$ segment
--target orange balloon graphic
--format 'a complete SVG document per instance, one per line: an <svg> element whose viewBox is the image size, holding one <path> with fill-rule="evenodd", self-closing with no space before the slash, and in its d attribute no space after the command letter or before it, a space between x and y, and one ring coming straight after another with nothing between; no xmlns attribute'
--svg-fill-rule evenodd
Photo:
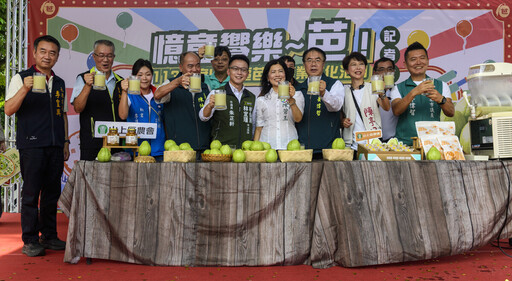
<svg viewBox="0 0 512 281"><path fill-rule="evenodd" d="M465 20L460 20L456 25L456 31L458 35L464 38L468 36L472 33L473 29L472 25L469 21Z"/></svg>
<svg viewBox="0 0 512 281"><path fill-rule="evenodd" d="M463 51L465 55L467 41L466 40L467 37L472 33L473 29L473 27L470 21L464 20L460 20L456 25L455 30L458 35L463 39Z"/></svg>
<svg viewBox="0 0 512 281"><path fill-rule="evenodd" d="M72 42L76 40L78 38L79 32L78 27L73 24L69 23L62 26L61 31L61 37L67 42L68 42L69 47L68 52L69 50L69 58L71 58L71 56Z"/></svg>
<svg viewBox="0 0 512 281"><path fill-rule="evenodd" d="M61 30L61 35L64 40L69 43L70 43L77 39L78 35L78 28L73 24L68 23L63 26Z"/></svg>

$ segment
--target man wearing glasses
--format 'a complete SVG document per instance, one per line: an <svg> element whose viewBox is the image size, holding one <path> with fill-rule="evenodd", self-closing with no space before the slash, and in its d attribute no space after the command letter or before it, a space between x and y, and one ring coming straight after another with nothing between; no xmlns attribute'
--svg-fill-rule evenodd
<svg viewBox="0 0 512 281"><path fill-rule="evenodd" d="M205 82L208 86L210 90L214 90L227 84L230 78L228 74L227 75L229 61L231 56L231 53L228 47L224 46L216 46L214 52L214 58L210 61L213 69L213 73L209 75L205 75Z"/></svg>
<svg viewBox="0 0 512 281"><path fill-rule="evenodd" d="M308 79L298 85L297 89L303 93L305 101L304 111L302 121L296 124L298 134L300 143L305 145L306 148L314 150L314 158L318 159L322 158L322 149L327 148L331 148L333 140L340 137L340 109L342 108L345 94L343 84L339 81L326 76L323 72L326 59L326 55L324 51L316 47L313 47L304 52L303 59L304 66L308 77L317 76L321 76L319 88L319 95L308 95Z"/></svg>
<svg viewBox="0 0 512 281"><path fill-rule="evenodd" d="M201 120L205 122L211 120L211 136L212 140L218 140L223 144L234 145L238 148L241 148L242 143L247 140L252 140L253 136L253 125L254 115L255 95L244 87L244 83L249 74L249 66L250 62L246 55L235 55L230 58L228 73L230 77L229 83L220 88L226 91L226 100L227 110L215 110L214 91L210 92L207 98L207 105L204 106L199 113Z"/></svg>
<svg viewBox="0 0 512 281"><path fill-rule="evenodd" d="M94 138L94 122L99 121L122 121L119 116L118 109L122 91L121 86L122 77L113 72L112 68L115 56L115 46L110 40L99 40L94 43L93 58L96 66L85 72L78 75L73 89L72 96L70 101L76 112L80 114L79 118L80 122L80 160L94 160L103 144L102 138ZM105 90L94 89L93 84L95 75L100 72L105 75Z"/></svg>
<svg viewBox="0 0 512 281"><path fill-rule="evenodd" d="M398 119L398 117L394 115L391 108L387 111L380 107L379 107L382 125L382 140L386 141L395 136L395 132ZM395 73L395 65L394 61L385 57L383 57L378 60L374 62L373 73L377 75L381 75L383 76L387 73L391 72ZM390 98L391 89L386 89L386 95L389 100Z"/></svg>

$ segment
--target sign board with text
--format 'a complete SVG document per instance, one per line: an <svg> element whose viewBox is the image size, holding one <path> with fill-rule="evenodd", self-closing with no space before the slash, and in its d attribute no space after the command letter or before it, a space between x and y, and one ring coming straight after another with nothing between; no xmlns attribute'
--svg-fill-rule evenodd
<svg viewBox="0 0 512 281"><path fill-rule="evenodd" d="M358 142L365 140L368 140L382 137L382 130L378 129L380 130L361 131L355 132L354 133L356 137L355 141Z"/></svg>
<svg viewBox="0 0 512 281"><path fill-rule="evenodd" d="M136 129L137 137L143 139L155 139L156 137L157 124L153 123L124 122L115 122L95 121L95 138L101 138L108 135L109 128L117 128L119 136L125 136L127 132L128 128L132 127Z"/></svg>

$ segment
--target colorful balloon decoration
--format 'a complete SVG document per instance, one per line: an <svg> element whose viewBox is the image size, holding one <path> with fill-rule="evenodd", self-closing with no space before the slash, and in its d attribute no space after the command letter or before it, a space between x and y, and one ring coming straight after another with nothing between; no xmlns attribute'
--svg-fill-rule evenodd
<svg viewBox="0 0 512 281"><path fill-rule="evenodd" d="M465 55L466 45L467 43L466 38L472 33L473 29L473 27L470 21L464 20L460 20L456 25L455 30L458 35L463 39L463 50Z"/></svg>
<svg viewBox="0 0 512 281"><path fill-rule="evenodd" d="M69 58L71 58L72 42L73 42L77 39L79 34L79 30L76 25L69 23L64 25L63 25L60 32L62 39L69 43Z"/></svg>
<svg viewBox="0 0 512 281"><path fill-rule="evenodd" d="M133 19L131 15L127 12L122 12L118 14L116 20L117 25L124 30L123 48L127 47L126 46L126 29L130 27L132 25L133 21Z"/></svg>
<svg viewBox="0 0 512 281"><path fill-rule="evenodd" d="M411 32L408 37L407 40L407 44L410 45L415 42L418 42L423 45L424 48L428 50L430 43L430 38L426 32L422 30L416 30L412 32Z"/></svg>

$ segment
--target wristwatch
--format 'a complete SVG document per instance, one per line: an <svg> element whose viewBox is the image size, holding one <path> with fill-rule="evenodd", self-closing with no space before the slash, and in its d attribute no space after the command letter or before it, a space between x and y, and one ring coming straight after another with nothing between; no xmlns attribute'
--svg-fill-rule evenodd
<svg viewBox="0 0 512 281"><path fill-rule="evenodd" d="M438 102L438 105L442 105L446 103L447 100L446 97L443 97L441 101L442 102Z"/></svg>
<svg viewBox="0 0 512 281"><path fill-rule="evenodd" d="M68 139L67 139L63 142L66 143L70 144L70 140Z"/></svg>

